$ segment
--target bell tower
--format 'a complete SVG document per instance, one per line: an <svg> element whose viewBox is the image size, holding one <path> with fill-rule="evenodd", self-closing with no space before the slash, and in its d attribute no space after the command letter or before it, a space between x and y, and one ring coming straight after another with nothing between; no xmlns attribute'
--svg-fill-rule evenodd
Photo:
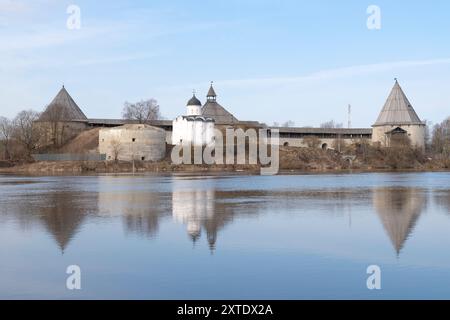
<svg viewBox="0 0 450 320"><path fill-rule="evenodd" d="M213 82L211 82L211 85L207 95L207 100L208 102L212 102L215 103L217 99L217 96L213 87Z"/></svg>

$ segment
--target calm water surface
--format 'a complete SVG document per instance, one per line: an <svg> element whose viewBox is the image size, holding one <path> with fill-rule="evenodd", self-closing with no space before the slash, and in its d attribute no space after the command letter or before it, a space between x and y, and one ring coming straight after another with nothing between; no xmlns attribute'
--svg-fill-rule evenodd
<svg viewBox="0 0 450 320"><path fill-rule="evenodd" d="M420 298L450 298L450 173L405 173L394 174L315 175L266 177L252 176L199 177L195 176L144 176L26 177L0 176L0 298L128 299L264 299L361 298L365 299ZM382 291L369 291L366 286L366 267L376 264L382 268ZM66 267L77 264L82 269L82 291L66 290Z"/></svg>

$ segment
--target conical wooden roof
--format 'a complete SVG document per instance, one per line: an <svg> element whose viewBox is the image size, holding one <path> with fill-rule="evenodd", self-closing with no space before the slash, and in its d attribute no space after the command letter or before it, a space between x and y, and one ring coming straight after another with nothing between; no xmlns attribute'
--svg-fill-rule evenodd
<svg viewBox="0 0 450 320"><path fill-rule="evenodd" d="M212 82L211 85L207 95L207 97L215 97L217 96L213 87L213 86Z"/></svg>
<svg viewBox="0 0 450 320"><path fill-rule="evenodd" d="M423 124L402 89L397 80L396 81L393 88L374 126L395 125L407 125L416 124L420 125Z"/></svg>
<svg viewBox="0 0 450 320"><path fill-rule="evenodd" d="M79 107L64 87L64 85L57 95L49 105L40 118L41 121L50 121L55 118L55 114L59 115L58 116L58 120L73 121L86 121L88 120L86 116Z"/></svg>

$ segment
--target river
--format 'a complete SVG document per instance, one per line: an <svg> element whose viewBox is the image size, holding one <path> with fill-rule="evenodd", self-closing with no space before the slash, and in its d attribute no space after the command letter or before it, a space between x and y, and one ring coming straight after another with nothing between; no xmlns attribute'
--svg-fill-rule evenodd
<svg viewBox="0 0 450 320"><path fill-rule="evenodd" d="M365 173L361 174L255 176L236 175L224 176L151 175L133 176L56 176L46 177L0 176L0 298L5 299L351 299L450 299L450 173ZM79 266L81 290L68 290L68 266ZM369 290L367 284L369 266L379 266L381 290Z"/></svg>

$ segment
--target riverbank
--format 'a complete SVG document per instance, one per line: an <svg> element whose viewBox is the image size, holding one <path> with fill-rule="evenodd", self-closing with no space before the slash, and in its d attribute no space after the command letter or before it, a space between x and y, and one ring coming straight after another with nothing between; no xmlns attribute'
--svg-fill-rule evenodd
<svg viewBox="0 0 450 320"><path fill-rule="evenodd" d="M346 172L383 172L398 171L419 172L450 171L450 161L446 159L427 157L419 153L412 153L405 155L392 155L381 150L373 149L365 153L351 153L347 155L331 150L324 150L313 148L303 148L281 147L280 152L279 173L323 173ZM226 173L241 172L253 174L260 174L261 165L181 165L173 164L168 157L164 161L156 162L135 161L134 166L132 162L96 161L78 161L38 162L18 164L10 167L6 166L0 166L0 173L13 174L29 174L33 175L50 174L73 174L134 173L143 173L147 172L162 173Z"/></svg>
<svg viewBox="0 0 450 320"><path fill-rule="evenodd" d="M136 161L133 169L133 164L129 162L88 161L59 161L57 162L37 162L10 167L0 168L0 173L11 174L30 174L34 175L45 174L76 174L103 173L138 173L153 172L157 173L186 172L249 172L259 173L260 167L255 165L214 165L210 166L206 165L177 165L169 163L165 161L156 163Z"/></svg>

